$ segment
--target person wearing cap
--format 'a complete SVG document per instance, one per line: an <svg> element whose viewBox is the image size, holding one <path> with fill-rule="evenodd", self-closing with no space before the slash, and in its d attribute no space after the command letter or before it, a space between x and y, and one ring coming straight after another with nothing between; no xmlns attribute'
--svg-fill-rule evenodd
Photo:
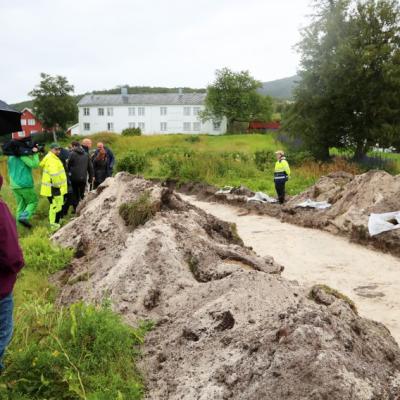
<svg viewBox="0 0 400 400"><path fill-rule="evenodd" d="M17 210L16 214L18 222L26 227L31 228L32 226L30 220L37 208L38 202L38 197L35 191L32 170L39 167L39 161L38 149L35 145L32 149L32 155L28 155L18 156L14 155L8 157L8 173L10 181L10 188L11 188L17 203Z"/></svg>
<svg viewBox="0 0 400 400"><path fill-rule="evenodd" d="M5 350L11 339L13 331L13 310L14 306L13 297L13 290L17 275L24 265L24 261L22 252L18 242L17 230L15 221L7 205L0 199L0 374L3 369L2 361ZM3 178L0 174L0 190L3 182Z"/></svg>
<svg viewBox="0 0 400 400"><path fill-rule="evenodd" d="M290 177L290 168L283 151L281 149L275 153L277 158L277 160L275 164L274 177L275 188L277 193L278 199L280 204L283 204L285 201L285 185L287 181Z"/></svg>
<svg viewBox="0 0 400 400"><path fill-rule="evenodd" d="M57 216L62 209L64 202L64 195L68 192L66 172L59 156L61 149L60 145L56 143L52 143L50 146L50 150L40 163L40 165L43 170L41 188L40 192L41 196L47 197L50 203L49 212L49 221L52 230L57 230L60 226Z"/></svg>

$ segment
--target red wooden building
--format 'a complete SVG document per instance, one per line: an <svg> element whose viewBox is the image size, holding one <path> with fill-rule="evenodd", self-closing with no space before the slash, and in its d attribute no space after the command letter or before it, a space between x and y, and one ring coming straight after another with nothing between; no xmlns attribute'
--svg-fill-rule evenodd
<svg viewBox="0 0 400 400"><path fill-rule="evenodd" d="M262 132L273 131L279 130L281 127L281 123L278 121L265 122L259 121L253 121L249 123L249 128L247 129L251 132L258 131Z"/></svg>
<svg viewBox="0 0 400 400"><path fill-rule="evenodd" d="M21 120L22 132L15 132L12 134L12 138L15 139L30 137L32 134L39 133L43 132L44 130L40 120L33 114L32 110L26 108L22 110Z"/></svg>

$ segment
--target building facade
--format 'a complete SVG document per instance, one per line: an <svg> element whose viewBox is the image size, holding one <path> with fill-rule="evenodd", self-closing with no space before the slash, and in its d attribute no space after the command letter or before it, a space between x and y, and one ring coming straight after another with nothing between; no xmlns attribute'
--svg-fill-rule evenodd
<svg viewBox="0 0 400 400"><path fill-rule="evenodd" d="M40 133L44 131L41 121L37 118L29 108L22 109L21 121L22 131L13 133L12 136L13 139L19 139L29 137L33 134Z"/></svg>
<svg viewBox="0 0 400 400"><path fill-rule="evenodd" d="M222 134L226 132L226 120L202 122L198 115L204 108L205 93L192 93L188 94L180 93L150 94L128 94L123 90L119 95L85 95L78 104L79 112L79 130L81 135L88 135L103 131L108 131L120 133L127 128L140 128L143 135L184 133L182 134Z"/></svg>

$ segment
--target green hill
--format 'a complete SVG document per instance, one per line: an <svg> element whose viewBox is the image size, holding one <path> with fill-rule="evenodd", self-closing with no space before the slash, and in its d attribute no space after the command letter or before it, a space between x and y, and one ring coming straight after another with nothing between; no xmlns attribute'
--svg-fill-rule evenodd
<svg viewBox="0 0 400 400"><path fill-rule="evenodd" d="M258 91L264 95L268 95L274 98L281 99L288 99L286 100L292 99L293 95L293 91L299 78L297 75L290 77L276 80L263 83L263 87Z"/></svg>

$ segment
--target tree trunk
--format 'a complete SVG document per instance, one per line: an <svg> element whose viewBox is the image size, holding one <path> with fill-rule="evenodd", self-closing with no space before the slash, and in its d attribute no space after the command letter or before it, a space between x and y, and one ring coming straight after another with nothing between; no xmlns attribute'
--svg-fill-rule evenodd
<svg viewBox="0 0 400 400"><path fill-rule="evenodd" d="M323 161L327 161L330 159L329 146L321 146L313 152L316 159Z"/></svg>
<svg viewBox="0 0 400 400"><path fill-rule="evenodd" d="M361 161L365 156L367 152L367 147L365 143L364 142L362 143L358 143L355 150L354 155L354 160L357 161Z"/></svg>
<svg viewBox="0 0 400 400"><path fill-rule="evenodd" d="M53 139L54 143L57 143L57 136L56 131L53 127L52 133L53 135Z"/></svg>

